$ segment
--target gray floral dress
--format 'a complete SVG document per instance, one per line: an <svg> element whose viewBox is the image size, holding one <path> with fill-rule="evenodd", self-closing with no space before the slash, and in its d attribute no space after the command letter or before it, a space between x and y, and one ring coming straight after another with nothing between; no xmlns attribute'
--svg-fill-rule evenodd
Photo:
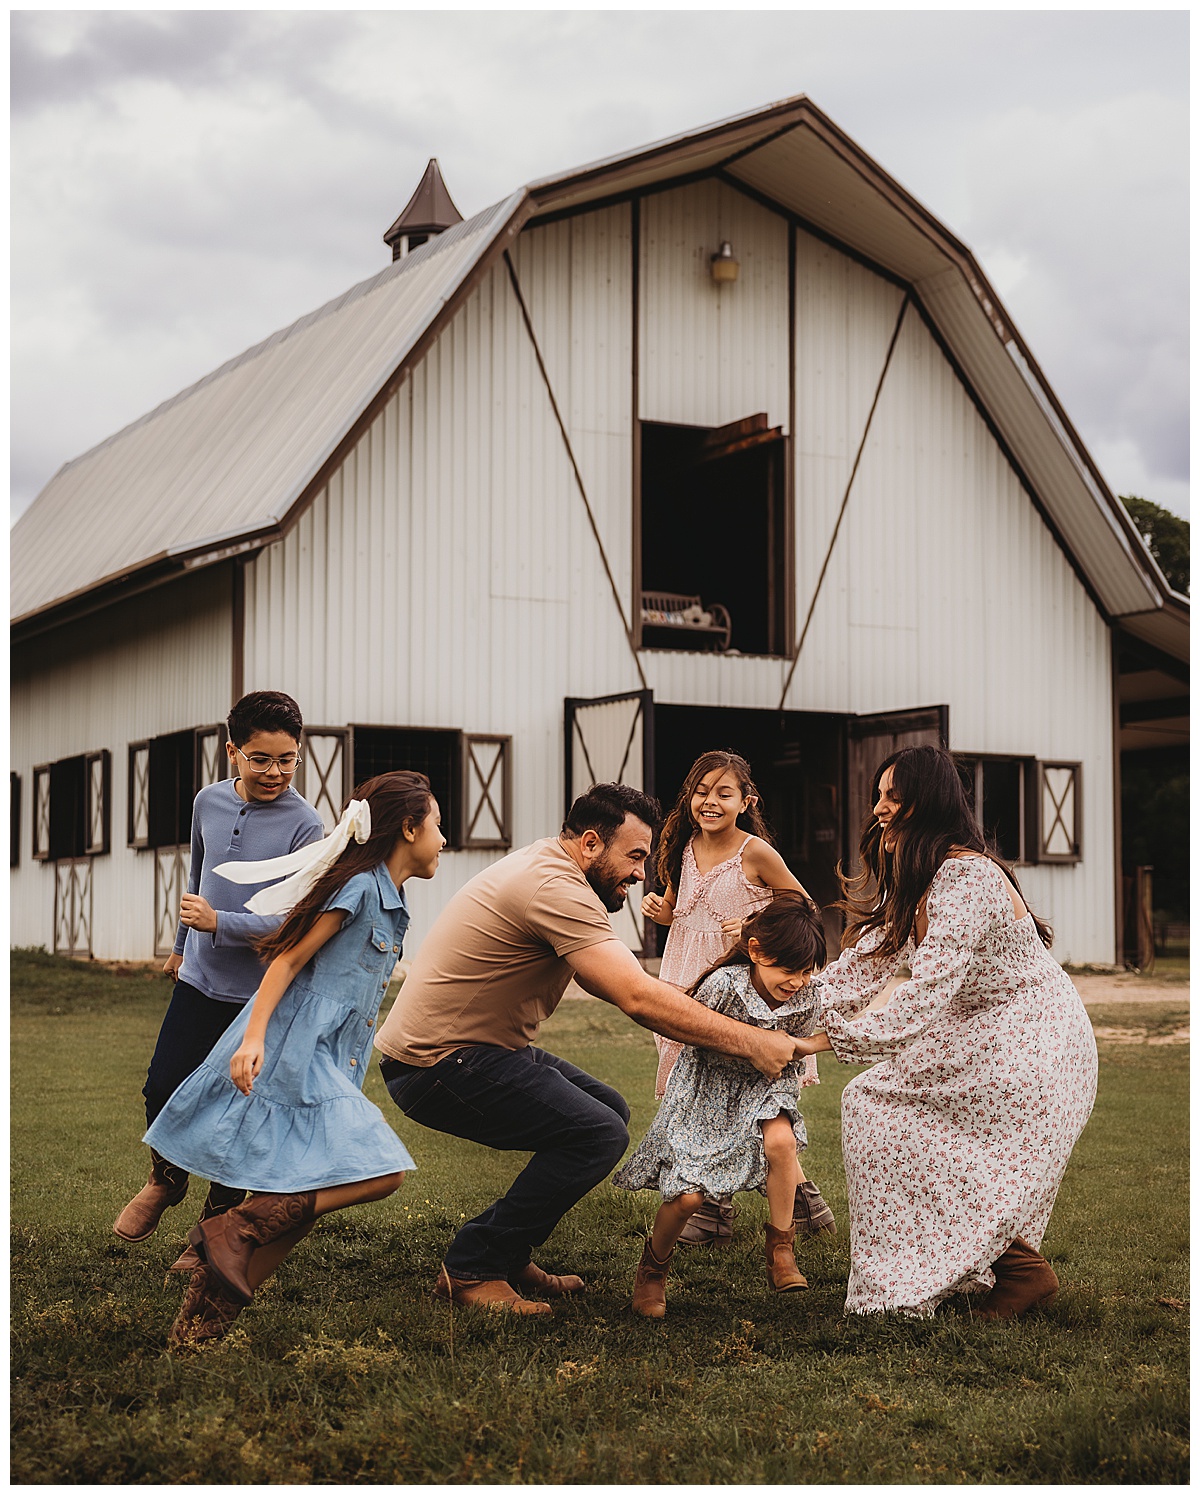
<svg viewBox="0 0 1200 1495"><path fill-rule="evenodd" d="M765 1192L766 1162L760 1123L782 1114L789 1115L799 1146L807 1146L806 1128L797 1107L798 1083L803 1059L791 1061L778 1079L769 1080L745 1060L688 1045L674 1065L658 1113L636 1150L612 1179L615 1186L631 1191L654 1187L668 1200L696 1190L723 1200L740 1190ZM780 1030L798 1037L814 1032L820 1001L816 982L800 990L788 1003L773 1009L755 992L749 964L725 967L713 973L697 991L694 998L712 1010L753 1026Z"/></svg>

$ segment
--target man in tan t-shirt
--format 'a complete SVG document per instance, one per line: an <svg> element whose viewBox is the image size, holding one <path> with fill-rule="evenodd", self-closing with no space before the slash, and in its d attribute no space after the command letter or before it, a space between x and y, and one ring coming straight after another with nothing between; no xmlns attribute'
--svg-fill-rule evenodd
<svg viewBox="0 0 1200 1495"><path fill-rule="evenodd" d="M656 801L623 784L601 784L574 801L560 836L533 843L476 875L453 897L421 944L397 999L375 1038L388 1091L402 1111L424 1125L498 1149L530 1151L533 1156L504 1196L459 1231L447 1251L433 1292L454 1302L546 1314L550 1306L521 1297L520 1288L553 1297L584 1288L580 1277L549 1275L532 1261L532 1250L545 1241L565 1212L610 1172L627 1148L629 1108L615 1089L534 1045L541 1023L554 1011L572 977L587 991L614 1004L640 1024L670 1038L745 1058L763 1073L776 1078L795 1055L795 1041L783 1033L744 1025L706 1009L674 987L650 977L614 932L606 912L617 912L644 869L660 814Z"/></svg>

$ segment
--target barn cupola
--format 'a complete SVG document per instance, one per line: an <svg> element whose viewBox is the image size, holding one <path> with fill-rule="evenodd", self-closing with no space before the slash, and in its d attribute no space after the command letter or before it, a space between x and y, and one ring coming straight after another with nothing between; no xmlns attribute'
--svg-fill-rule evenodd
<svg viewBox="0 0 1200 1495"><path fill-rule="evenodd" d="M405 257L408 253L462 220L462 216L451 199L443 179L437 159L431 158L416 190L399 216L383 237L391 248L393 261Z"/></svg>

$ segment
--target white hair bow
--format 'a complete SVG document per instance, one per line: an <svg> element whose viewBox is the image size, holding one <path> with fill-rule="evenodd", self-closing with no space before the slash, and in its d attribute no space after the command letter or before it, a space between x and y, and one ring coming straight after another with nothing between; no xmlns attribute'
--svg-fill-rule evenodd
<svg viewBox="0 0 1200 1495"><path fill-rule="evenodd" d="M370 805L366 800L351 800L333 831L321 841L311 843L280 857L252 862L224 862L214 869L218 875L237 883L259 882L278 877L285 879L255 893L243 906L251 912L264 915L285 914L291 911L344 852L352 836L359 845L369 840L371 828Z"/></svg>

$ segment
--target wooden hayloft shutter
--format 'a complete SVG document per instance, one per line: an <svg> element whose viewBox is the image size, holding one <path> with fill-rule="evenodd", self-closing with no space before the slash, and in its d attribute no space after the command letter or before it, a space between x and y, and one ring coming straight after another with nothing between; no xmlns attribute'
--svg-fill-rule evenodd
<svg viewBox="0 0 1200 1495"><path fill-rule="evenodd" d="M462 846L472 849L506 848L512 845L511 810L511 736L480 734L464 734L462 755L463 779L462 796L464 827Z"/></svg>
<svg viewBox="0 0 1200 1495"><path fill-rule="evenodd" d="M1048 863L1071 863L1081 860L1082 822L1081 785L1082 765L1077 762L1038 762L1038 861Z"/></svg>
<svg viewBox="0 0 1200 1495"><path fill-rule="evenodd" d="M297 790L320 814L327 832L332 830L338 822L343 804L350 793L353 756L352 732L350 728L313 726L303 729L302 762L294 783Z"/></svg>

